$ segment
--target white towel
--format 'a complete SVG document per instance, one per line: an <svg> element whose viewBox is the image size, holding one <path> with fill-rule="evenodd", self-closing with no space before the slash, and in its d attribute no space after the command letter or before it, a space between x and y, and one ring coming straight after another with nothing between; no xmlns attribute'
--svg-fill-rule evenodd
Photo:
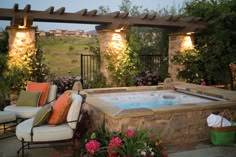
<svg viewBox="0 0 236 157"><path fill-rule="evenodd" d="M210 114L207 119L208 126L211 127L221 127L221 122L222 116L213 114ZM223 118L222 127L229 126L231 126L231 122L225 118Z"/></svg>

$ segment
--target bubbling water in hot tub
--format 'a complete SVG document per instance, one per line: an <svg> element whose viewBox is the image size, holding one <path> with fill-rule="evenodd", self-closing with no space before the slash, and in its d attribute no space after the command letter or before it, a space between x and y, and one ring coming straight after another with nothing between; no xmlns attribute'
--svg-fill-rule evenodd
<svg viewBox="0 0 236 157"><path fill-rule="evenodd" d="M142 92L135 92L119 93L101 94L98 98L104 101L112 104L119 108L123 109L144 108L150 108L162 106L170 106L184 104L189 104L206 102L215 101L210 99L209 99L187 94L174 91L144 91Z"/></svg>

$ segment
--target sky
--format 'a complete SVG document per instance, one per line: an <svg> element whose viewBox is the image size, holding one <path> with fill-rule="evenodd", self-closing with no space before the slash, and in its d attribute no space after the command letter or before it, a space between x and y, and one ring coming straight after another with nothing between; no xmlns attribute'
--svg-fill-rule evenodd
<svg viewBox="0 0 236 157"><path fill-rule="evenodd" d="M7 9L13 8L14 4L18 3L19 5L19 9L23 9L27 4L31 4L31 10L38 10L43 11L49 8L50 6L54 6L54 10L56 10L62 7L66 7L65 12L68 12L73 13L79 11L83 9L88 9L88 11L99 8L99 6L104 6L110 8L111 12L118 11L119 11L119 7L121 4L122 0L0 0L0 8L9 8ZM132 6L136 5L137 6L142 6L142 9L157 10L175 5L175 6L179 7L185 0L131 0ZM79 30L78 29L87 31L94 30L95 30L95 25L83 24L73 24L51 23L39 22L35 22L34 21L33 26L37 26L39 30L43 30L46 31L54 29ZM10 21L5 21L1 20L0 23L0 29L5 29L5 27L10 25Z"/></svg>

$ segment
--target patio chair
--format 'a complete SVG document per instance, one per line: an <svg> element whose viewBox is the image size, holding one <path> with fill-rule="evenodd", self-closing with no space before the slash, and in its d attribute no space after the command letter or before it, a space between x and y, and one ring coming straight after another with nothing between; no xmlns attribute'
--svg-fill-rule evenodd
<svg viewBox="0 0 236 157"><path fill-rule="evenodd" d="M34 144L41 144L55 143L60 144L61 142L65 143L67 141L72 141L75 139L79 121L80 120L82 115L81 113L81 109L84 102L85 97L78 94L71 93L72 102L68 110L68 114L66 116L66 121L61 124L53 126L52 126L47 123L45 123L39 126L34 127L33 125L34 119L35 117L32 118L24 121L17 125L16 130L16 136L19 141L21 141L21 147L17 152L18 156L22 150L22 157L24 157L24 153L25 149L36 148L38 147ZM54 107L57 102L57 100L54 105ZM54 145L49 145L52 146Z"/></svg>
<svg viewBox="0 0 236 157"><path fill-rule="evenodd" d="M11 104L13 105L6 106L4 109L4 111L8 111L16 114L16 119L28 119L33 117L42 107L43 106L36 106L38 107L32 106L18 106L15 104ZM57 94L57 86L55 85L50 85L48 92L48 95L46 100L46 104L54 104L52 103L56 100Z"/></svg>

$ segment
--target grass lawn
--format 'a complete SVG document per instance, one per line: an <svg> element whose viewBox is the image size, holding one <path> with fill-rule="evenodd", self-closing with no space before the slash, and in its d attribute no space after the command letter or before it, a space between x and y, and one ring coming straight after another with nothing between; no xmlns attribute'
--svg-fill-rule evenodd
<svg viewBox="0 0 236 157"><path fill-rule="evenodd" d="M91 46L97 46L98 43L97 43L96 39L92 38L78 37L58 37L49 36L45 37L39 37L38 39L40 46L44 51L45 55L45 61L48 66L50 69L51 73L55 74L55 76L65 76L69 75L72 76L76 76L80 75L80 54L89 54L88 48Z"/></svg>

